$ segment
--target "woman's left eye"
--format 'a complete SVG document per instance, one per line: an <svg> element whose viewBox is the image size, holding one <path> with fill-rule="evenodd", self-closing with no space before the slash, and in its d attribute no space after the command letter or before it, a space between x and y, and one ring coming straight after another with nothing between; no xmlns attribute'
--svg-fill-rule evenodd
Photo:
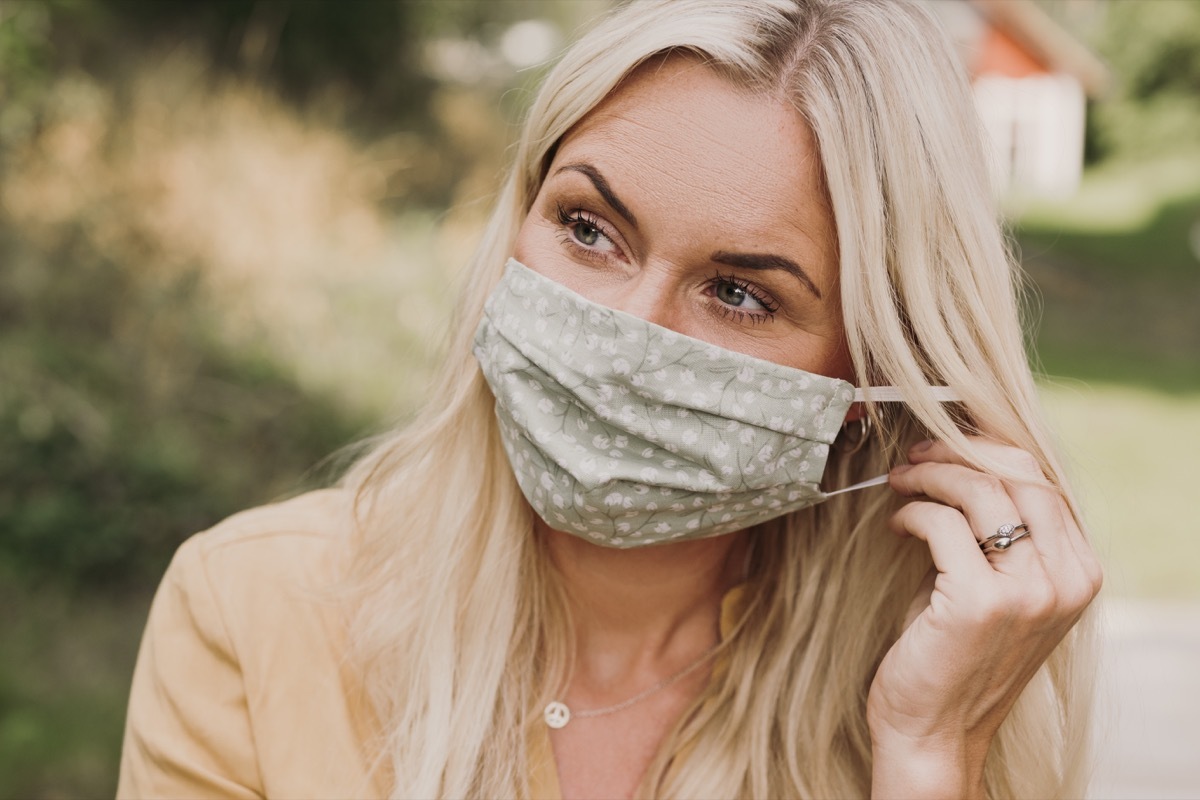
<svg viewBox="0 0 1200 800"><path fill-rule="evenodd" d="M765 294L752 285L735 277L718 275L710 284L712 294L722 305L722 310L741 315L749 315L758 320L768 318L778 310L778 306Z"/></svg>

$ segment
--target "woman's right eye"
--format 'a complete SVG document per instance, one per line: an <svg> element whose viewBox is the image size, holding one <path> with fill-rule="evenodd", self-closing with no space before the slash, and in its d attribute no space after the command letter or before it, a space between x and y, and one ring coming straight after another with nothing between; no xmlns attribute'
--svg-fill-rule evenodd
<svg viewBox="0 0 1200 800"><path fill-rule="evenodd" d="M560 204L557 208L557 218L564 231L563 242L569 246L577 248L580 252L593 256L620 253L612 236L607 233L601 220L583 209L568 210Z"/></svg>

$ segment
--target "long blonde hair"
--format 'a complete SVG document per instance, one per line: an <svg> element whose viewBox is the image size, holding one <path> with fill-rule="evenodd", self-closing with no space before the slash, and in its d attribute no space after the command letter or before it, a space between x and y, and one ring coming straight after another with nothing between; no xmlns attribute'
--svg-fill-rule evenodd
<svg viewBox="0 0 1200 800"><path fill-rule="evenodd" d="M527 741L541 709L569 671L569 624L560 589L500 443L491 394L470 351L474 331L559 140L641 63L674 52L698 57L738 86L792 102L814 131L837 229L846 335L860 385L897 385L910 400L906 405L869 407L880 433L856 454L833 457L826 480L840 485L884 471L919 437L944 439L980 468L999 470L975 455L965 434L983 432L1031 452L1075 509L1040 413L1019 323L1016 270L1001 233L969 90L944 34L919 4L897 0L680 0L635 3L616 9L579 39L547 77L530 111L512 165L463 287L442 368L424 408L407 427L387 437L349 471L343 484L356 492L358 520L350 579L357 589L352 647L383 730L380 745L397 797L527 796ZM844 797L870 794L871 750L865 711L868 688L879 662L901 631L908 603L931 564L924 545L880 534L898 502L889 492L856 493L769 523L754 532L745 613L728 643L727 666L668 738L639 789L645 797ZM1091 667L1083 628L1077 628L1036 676L1000 730L989 755L984 781L992 797L1081 796L1086 787ZM941 405L926 388L939 383L956 387L963 402Z"/></svg>

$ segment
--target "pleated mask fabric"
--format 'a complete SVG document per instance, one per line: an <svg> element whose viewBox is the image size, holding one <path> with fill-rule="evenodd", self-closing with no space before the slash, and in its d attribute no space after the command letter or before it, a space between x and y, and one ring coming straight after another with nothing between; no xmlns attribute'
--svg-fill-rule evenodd
<svg viewBox="0 0 1200 800"><path fill-rule="evenodd" d="M606 546L625 548L718 535L754 525L826 499L819 486L831 446L856 395L849 382L795 369L721 348L598 304L510 259L500 282L488 300L473 349L494 394L504 446L524 496L548 525Z"/></svg>

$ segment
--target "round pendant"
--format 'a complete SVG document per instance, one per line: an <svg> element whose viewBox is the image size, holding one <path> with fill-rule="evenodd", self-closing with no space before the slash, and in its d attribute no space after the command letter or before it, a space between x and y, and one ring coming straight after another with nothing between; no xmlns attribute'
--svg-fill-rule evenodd
<svg viewBox="0 0 1200 800"><path fill-rule="evenodd" d="M562 729L570 720L570 712L567 706L561 702L555 701L548 704L544 711L544 718L547 725L554 729Z"/></svg>

